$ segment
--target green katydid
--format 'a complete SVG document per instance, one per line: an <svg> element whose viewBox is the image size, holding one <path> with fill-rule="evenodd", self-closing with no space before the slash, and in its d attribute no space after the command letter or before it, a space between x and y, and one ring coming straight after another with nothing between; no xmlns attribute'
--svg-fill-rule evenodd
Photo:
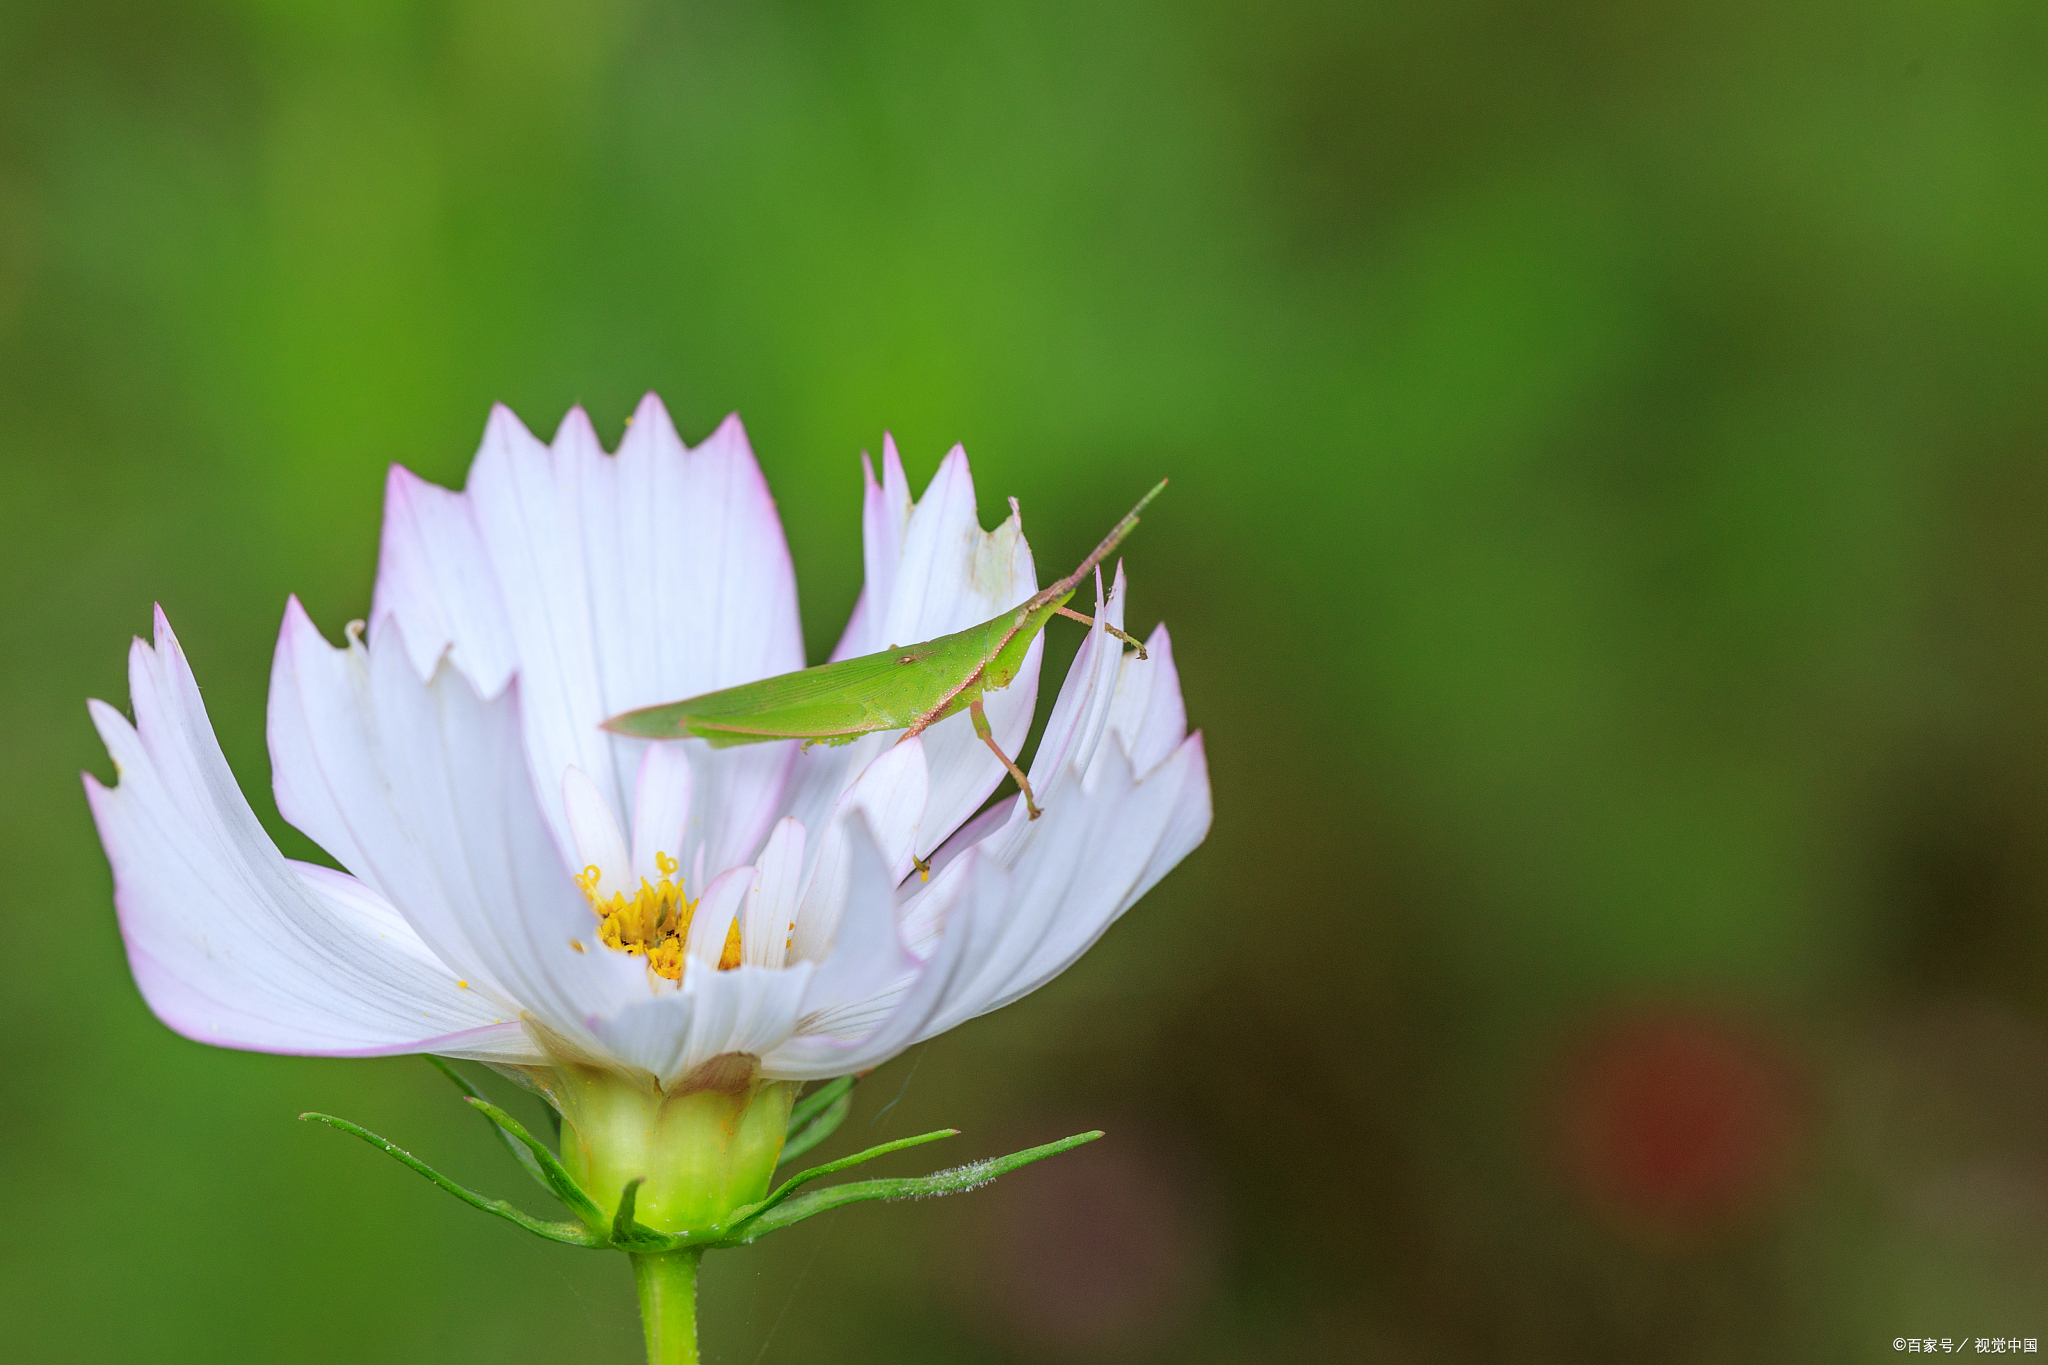
<svg viewBox="0 0 2048 1365"><path fill-rule="evenodd" d="M606 720L602 727L615 733L649 739L702 738L715 747L794 739L837 746L871 733L903 729L907 738L964 709L970 713L975 731L1017 782L1033 820L1041 814L1027 777L996 740L983 708L983 695L1007 687L1020 672L1028 646L1055 614L1096 626L1095 619L1065 606L1079 584L1137 525L1141 511L1167 486L1161 479L1074 570L1016 607L980 624L932 640L789 673L679 701L632 710ZM1104 622L1103 629L1145 654L1141 642Z"/></svg>

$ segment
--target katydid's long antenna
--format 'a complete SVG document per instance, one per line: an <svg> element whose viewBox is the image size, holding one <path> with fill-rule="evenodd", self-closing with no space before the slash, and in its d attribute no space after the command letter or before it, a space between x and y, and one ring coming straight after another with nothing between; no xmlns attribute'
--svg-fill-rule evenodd
<svg viewBox="0 0 2048 1365"><path fill-rule="evenodd" d="M1036 606L1076 587L1083 577L1097 566L1138 524L1142 512L1166 487L1170 480L1162 478L1105 537L1072 573L1049 586L1034 597L1027 607Z"/></svg>

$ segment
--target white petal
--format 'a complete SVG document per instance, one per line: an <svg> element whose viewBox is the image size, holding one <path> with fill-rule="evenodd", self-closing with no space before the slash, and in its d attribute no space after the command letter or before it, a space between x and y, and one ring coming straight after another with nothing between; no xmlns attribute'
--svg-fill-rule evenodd
<svg viewBox="0 0 2048 1365"><path fill-rule="evenodd" d="M636 632L654 627L660 654L650 684L657 695L628 702L633 705L693 695L802 668L804 661L793 565L774 503L738 416L729 416L701 445L685 453L661 401L650 393L643 400L618 454L625 513L640 512L662 548L645 580L649 587L643 619L634 622Z"/></svg>
<svg viewBox="0 0 2048 1365"><path fill-rule="evenodd" d="M734 1053L761 1055L774 1049L794 1032L802 1000L814 967L806 962L781 971L745 966L721 972L687 958L682 988L590 1021L590 1026L609 1051L630 1066L650 1073L664 1086L673 1086L711 1058Z"/></svg>
<svg viewBox="0 0 2048 1365"><path fill-rule="evenodd" d="M572 766L565 771L562 782L563 805L576 852L575 864L584 877L594 868L598 871L597 892L600 901L608 901L615 895L632 896L637 890L637 880L631 876L632 864L618 822L595 783L579 768Z"/></svg>
<svg viewBox="0 0 2048 1365"><path fill-rule="evenodd" d="M1117 736L1135 771L1143 776L1172 754L1186 737L1186 713L1167 627L1161 622L1148 639L1145 660L1131 652L1122 657L1107 725L1111 733Z"/></svg>
<svg viewBox="0 0 2048 1365"><path fill-rule="evenodd" d="M289 605L273 669L269 729L279 810L397 908L445 962L528 1011L571 1043L589 1041L581 1020L646 992L644 968L621 953L575 951L571 940L592 940L596 921L545 830L521 756L518 710L523 683L515 680L497 700L483 702L460 673L444 668L424 685L411 670L396 621L386 621L367 646L329 647L295 601Z"/></svg>
<svg viewBox="0 0 2048 1365"><path fill-rule="evenodd" d="M737 419L729 419L695 451L685 451L660 403L651 395L642 403L616 458L604 455L579 410L565 420L552 450L541 448L508 413L495 413L468 483L470 497L518 646L529 760L560 839L568 836L550 790L555 775L572 764L586 770L622 819L632 811L625 775L636 770L644 742L607 735L595 727L617 711L698 694L803 667L793 573L775 509ZM704 831L720 862L749 855L772 820L789 759L778 745L768 753L696 754L698 795L713 820Z"/></svg>
<svg viewBox="0 0 2048 1365"><path fill-rule="evenodd" d="M656 857L662 853L680 862L685 855L684 834L692 809L692 766L686 746L678 742L651 743L643 754L635 786L632 847L633 876L655 882L663 875Z"/></svg>
<svg viewBox="0 0 2048 1365"><path fill-rule="evenodd" d="M500 589L519 658L522 726L536 796L566 861L577 857L560 798L561 773L575 765L592 779L617 817L629 813L621 773L637 767L637 751L629 768L616 761L613 740L595 726L608 715L599 677L599 647L592 612L594 591L586 561L580 505L586 482L598 482L603 474L585 470L572 452L558 462L505 407L494 408L466 490Z"/></svg>
<svg viewBox="0 0 2048 1365"><path fill-rule="evenodd" d="M918 973L919 963L902 946L897 925L895 888L896 880L865 814L857 811L847 822L844 832L846 868L846 897L832 949L819 966L804 999L803 1026L804 1032L842 1036L854 1030L842 1016L882 993L898 988Z"/></svg>
<svg viewBox="0 0 2048 1365"><path fill-rule="evenodd" d="M90 709L120 776L112 790L86 776L88 798L114 870L116 904L137 984L160 1019L185 1036L217 1045L263 1051L331 1055L371 1055L423 1051L505 1058L533 1052L499 1003L457 985L457 975L367 893L325 894L294 871L263 832L220 753L187 661L160 609L154 649L138 639L130 653L130 683L137 724L98 701Z"/></svg>
<svg viewBox="0 0 2048 1365"><path fill-rule="evenodd" d="M807 1012L801 1024L805 1031L764 1056L763 1073L776 1079L821 1080L877 1066L910 1045L944 1004L951 986L963 973L975 970L987 952L977 952L977 939L974 911L983 906L982 921L994 922L1004 903L1005 873L986 858L969 853L947 878L935 880L926 896L945 905L941 915L950 929L935 955L919 967L905 948L900 959L892 959L880 932L876 907L864 907L862 931L849 947L852 960L867 962L868 970L856 976L851 970L831 994L831 1007ZM814 986L811 993L823 1006L826 994Z"/></svg>
<svg viewBox="0 0 2048 1365"><path fill-rule="evenodd" d="M901 975L864 1004L841 1005L838 1018L877 1021L870 1033L849 1041L844 1022L835 1030L815 1028L807 1012L804 1033L766 1058L767 1073L789 1079L820 1078L878 1065L906 1048L999 1006L1043 982L1024 976L1037 957L1079 944L1059 967L1078 955L1134 897L1136 880L1154 846L1128 803L1110 798L1090 805L1072 774L1055 788L1065 817L1056 819L1051 806L1033 829L1026 862L1008 871L988 855L986 843L968 851L917 897L939 902L940 939L918 975Z"/></svg>
<svg viewBox="0 0 2048 1365"><path fill-rule="evenodd" d="M1096 577L1095 627L1090 628L1065 677L1028 772L1041 806L1046 807L1050 792L1072 768L1085 772L1096 756L1114 706L1117 680L1125 662L1121 643L1101 628L1104 622L1121 628L1124 579L1120 565L1110 593L1105 601L1099 573ZM1022 795L996 808L1007 812L1000 827L986 832L980 840L998 861L1009 866L1029 836L1032 826ZM991 818L986 813L975 823Z"/></svg>
<svg viewBox="0 0 2048 1365"><path fill-rule="evenodd" d="M805 825L792 817L778 822L761 854L742 918L742 950L744 963L778 969L784 965L790 934L796 918L806 838Z"/></svg>
<svg viewBox="0 0 2048 1365"><path fill-rule="evenodd" d="M862 463L864 491L863 516L864 583L854 616L830 658L837 660L880 651L892 643L883 637L913 503L893 435L884 433L883 480L877 483L869 457L863 452Z"/></svg>
<svg viewBox="0 0 2048 1365"><path fill-rule="evenodd" d="M936 1032L1007 1004L1040 987L1076 961L1117 919L1207 834L1210 807L1206 766L1198 736L1140 783L1121 754L1112 748L1098 787L1067 786L1069 812L1060 823L1065 829L1046 829L1011 866L1013 887L1000 954L953 1000L931 1030ZM1040 825L1054 820L1050 808Z"/></svg>
<svg viewBox="0 0 2048 1365"><path fill-rule="evenodd" d="M422 480L396 464L388 473L377 575L370 622L373 629L389 617L399 622L416 672L423 680L431 677L444 654L466 674L484 697L495 697L508 682L517 663L513 641L479 532L466 497Z"/></svg>
<svg viewBox="0 0 2048 1365"><path fill-rule="evenodd" d="M1153 770L1155 774L1177 760L1184 760L1188 768L1181 780L1181 791L1151 857L1126 901L1126 906L1142 896L1204 840L1214 818L1203 737L1199 731L1188 737L1169 759ZM1142 780L1149 781L1153 773L1147 773Z"/></svg>
<svg viewBox="0 0 2048 1365"><path fill-rule="evenodd" d="M350 875L318 864L287 860L294 873L335 916L443 973L448 971L398 911L380 895ZM517 1018L517 1006L491 997L489 992L460 977L455 981L459 990L474 990L483 1006L499 1017L491 1027L463 1033L458 1047L436 1046L430 1049L437 1054L510 1065L543 1064L548 1058Z"/></svg>
<svg viewBox="0 0 2048 1365"><path fill-rule="evenodd" d="M764 1074L789 1079L820 1079L878 1065L913 1044L1018 998L1066 968L1205 835L1209 820L1209 789L1199 736L1193 736L1141 781L1134 776L1120 746L1108 746L1090 786L1070 767L1046 791L1046 815L1011 846L1012 864L998 861L993 840L981 839L956 856L898 910L906 944L915 924L931 925L921 972L871 977L872 996L838 1003L827 1018L804 1020L804 1032L764 1058Z"/></svg>
<svg viewBox="0 0 2048 1365"><path fill-rule="evenodd" d="M1015 814L1012 804L998 804L974 817L929 857L930 880L908 879L898 888L898 903L904 941L911 952L922 960L929 958L935 948L950 899L936 891L942 885L941 873L991 835L1007 826Z"/></svg>
<svg viewBox="0 0 2048 1365"><path fill-rule="evenodd" d="M1122 628L1126 596L1124 571L1119 563L1107 598L1103 592L1100 570L1095 574L1095 606L1092 613L1097 623L1089 632L1069 669L1028 772L1035 790L1049 789L1069 767L1086 772L1107 725L1124 656L1122 643L1101 628L1104 623Z"/></svg>
<svg viewBox="0 0 2048 1365"><path fill-rule="evenodd" d="M734 923L753 882L753 867L743 866L726 871L716 877L704 891L691 920L685 945L686 955L715 969L719 962Z"/></svg>
<svg viewBox="0 0 2048 1365"><path fill-rule="evenodd" d="M698 851L704 854L707 866L717 870L750 862L779 813L791 770L799 756L797 742L765 743L715 751L701 740L682 741L679 746L690 756L694 777L693 822L684 840L691 853L683 856L687 867Z"/></svg>
<svg viewBox="0 0 2048 1365"><path fill-rule="evenodd" d="M830 950L849 891L854 842L848 825L857 817L864 819L891 875L892 886L908 872L929 789L923 746L919 739L908 739L891 746L865 769L841 799L816 842L797 917L790 955L796 960L821 961Z"/></svg>

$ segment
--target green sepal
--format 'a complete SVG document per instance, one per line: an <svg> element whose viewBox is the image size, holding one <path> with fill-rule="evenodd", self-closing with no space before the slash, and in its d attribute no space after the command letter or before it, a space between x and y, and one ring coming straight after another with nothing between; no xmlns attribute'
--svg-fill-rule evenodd
<svg viewBox="0 0 2048 1365"><path fill-rule="evenodd" d="M553 1188L533 1154L507 1131L492 1121L489 1129L533 1179L552 1194ZM481 1101L485 1099L481 1092L442 1058L431 1054L426 1054L426 1060L444 1075L470 1100Z"/></svg>
<svg viewBox="0 0 2048 1365"><path fill-rule="evenodd" d="M308 1112L299 1116L302 1121L317 1121L355 1136L399 1161L467 1204L504 1219L536 1235L555 1242L586 1248L599 1248L608 1244L603 1234L576 1223L547 1221L528 1215L505 1201L486 1198L455 1183L395 1144L352 1122L322 1113Z"/></svg>
<svg viewBox="0 0 2048 1365"><path fill-rule="evenodd" d="M744 1222L758 1217L782 1203L801 1186L813 1180L896 1151L957 1135L958 1129L942 1129L879 1145L860 1152L807 1170L789 1178L758 1203L740 1208L722 1226L727 1237Z"/></svg>
<svg viewBox="0 0 2048 1365"><path fill-rule="evenodd" d="M793 1107L787 1125L787 1130L793 1133L811 1122L822 1111L833 1104L843 1095L851 1091L858 1078L854 1076L842 1076L831 1081L799 1099Z"/></svg>
<svg viewBox="0 0 2048 1365"><path fill-rule="evenodd" d="M835 1132L850 1112L855 1078L848 1076L836 1079L798 1102L792 1111L788 1126L788 1135L777 1163L778 1167L818 1145Z"/></svg>
<svg viewBox="0 0 2048 1365"><path fill-rule="evenodd" d="M608 1221L603 1211L583 1189L546 1144L534 1137L510 1115L480 1096L468 1096L467 1102L482 1112L502 1130L520 1143L535 1161L546 1187L594 1231L603 1230Z"/></svg>
<svg viewBox="0 0 2048 1365"><path fill-rule="evenodd" d="M666 1234L639 1223L634 1215L638 1189L645 1178L636 1178L625 1185L610 1231L610 1244L621 1250L637 1253L671 1251L703 1239L704 1234Z"/></svg>
<svg viewBox="0 0 2048 1365"><path fill-rule="evenodd" d="M610 1244L624 1250L639 1253L673 1251L690 1247L736 1245L751 1238L738 1232L745 1224L781 1203L804 1183L883 1155L957 1134L958 1130L946 1129L895 1141L806 1171L787 1180L762 1201L735 1209L722 1221L709 1227L670 1234L638 1224L634 1212L640 1178L629 1182L622 1193L620 1206L611 1223Z"/></svg>
<svg viewBox="0 0 2048 1365"><path fill-rule="evenodd" d="M718 1243L727 1246L742 1245L815 1215L855 1202L935 1197L974 1190L1011 1171L1102 1137L1104 1132L1097 1129L1026 1150L921 1177L889 1178L860 1181L813 1191L749 1215Z"/></svg>

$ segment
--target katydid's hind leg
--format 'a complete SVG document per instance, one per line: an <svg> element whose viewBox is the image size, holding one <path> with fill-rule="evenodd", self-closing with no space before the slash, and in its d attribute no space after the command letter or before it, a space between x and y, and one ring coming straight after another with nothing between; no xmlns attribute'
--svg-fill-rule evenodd
<svg viewBox="0 0 2048 1365"><path fill-rule="evenodd" d="M1137 650L1137 657L1141 662L1147 659L1148 655L1143 643L1120 629L1103 622L1101 627L1108 633ZM1082 622L1093 628L1097 623L1094 618L1062 606L1055 609L1057 614Z"/></svg>
<svg viewBox="0 0 2048 1365"><path fill-rule="evenodd" d="M1026 800L1030 820L1036 820L1043 812L1037 804L1028 779L1018 766L998 745L986 716L982 699L977 697L969 703L970 716L976 733L1003 764L1015 780Z"/></svg>

